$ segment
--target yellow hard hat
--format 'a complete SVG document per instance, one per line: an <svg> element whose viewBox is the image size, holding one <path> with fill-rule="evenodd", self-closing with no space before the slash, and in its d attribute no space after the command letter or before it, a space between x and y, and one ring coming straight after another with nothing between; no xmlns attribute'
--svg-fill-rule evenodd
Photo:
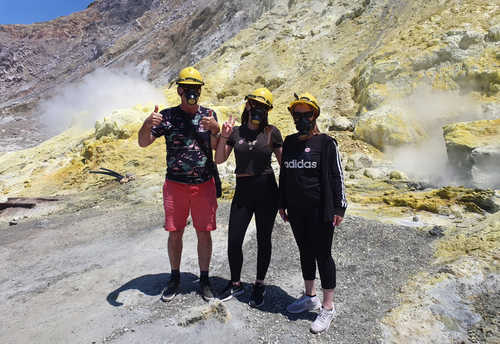
<svg viewBox="0 0 500 344"><path fill-rule="evenodd" d="M252 93L246 96L245 99L246 100L249 98L253 100L257 101L266 105L269 106L270 111L273 107L273 97L271 93L268 89L264 87L265 88L259 88L257 89Z"/></svg>
<svg viewBox="0 0 500 344"><path fill-rule="evenodd" d="M298 104L301 103L306 104L312 107L317 117L319 117L320 113L320 108L315 97L310 94L310 93L307 92L299 96L295 95L294 93L295 100L291 102L289 107L288 108L289 111L292 112L294 107Z"/></svg>
<svg viewBox="0 0 500 344"><path fill-rule="evenodd" d="M180 72L179 77L176 81L177 84L189 84L204 85L201 75L198 70L190 66L185 68Z"/></svg>

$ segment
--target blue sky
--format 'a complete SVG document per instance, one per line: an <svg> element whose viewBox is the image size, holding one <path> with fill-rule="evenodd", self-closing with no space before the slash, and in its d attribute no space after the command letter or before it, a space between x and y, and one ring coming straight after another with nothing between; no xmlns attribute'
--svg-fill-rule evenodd
<svg viewBox="0 0 500 344"><path fill-rule="evenodd" d="M86 9L87 7L94 0L0 0L0 24L30 24L36 22L48 21L56 18Z"/></svg>

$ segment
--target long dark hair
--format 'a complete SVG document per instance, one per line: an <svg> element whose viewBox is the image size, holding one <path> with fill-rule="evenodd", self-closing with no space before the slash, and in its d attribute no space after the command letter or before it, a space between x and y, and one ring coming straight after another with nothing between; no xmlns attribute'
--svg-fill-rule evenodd
<svg viewBox="0 0 500 344"><path fill-rule="evenodd" d="M269 146L272 151L273 149L272 141L271 128L272 130L271 125L268 124L268 115L266 112L266 115L261 121L259 125L259 133L262 133L267 135L267 144L263 147L265 147ZM241 122L242 126L247 124L249 122L250 114L245 105L243 112L241 116Z"/></svg>

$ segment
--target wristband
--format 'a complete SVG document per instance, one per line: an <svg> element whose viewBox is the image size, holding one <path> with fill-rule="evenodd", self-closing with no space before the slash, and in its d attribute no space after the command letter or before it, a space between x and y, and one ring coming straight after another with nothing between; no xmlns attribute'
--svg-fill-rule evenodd
<svg viewBox="0 0 500 344"><path fill-rule="evenodd" d="M221 132L216 133L218 134L213 134L211 131L211 135L215 137L215 138L219 138L221 136Z"/></svg>
<svg viewBox="0 0 500 344"><path fill-rule="evenodd" d="M226 137L221 135L221 137L227 140L228 139L230 138L228 137Z"/></svg>

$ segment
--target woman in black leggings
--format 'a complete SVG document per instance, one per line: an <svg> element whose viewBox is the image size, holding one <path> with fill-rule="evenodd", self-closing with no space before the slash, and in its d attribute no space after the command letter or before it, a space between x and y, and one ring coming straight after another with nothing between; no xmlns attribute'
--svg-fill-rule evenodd
<svg viewBox="0 0 500 344"><path fill-rule="evenodd" d="M271 157L273 152L281 165L281 158L282 136L277 128L268 124L268 112L273 108L273 98L271 92L265 88L259 88L245 98L247 102L241 118L241 126L234 127L236 118L232 116L222 125L221 136L215 155L215 162L219 164L225 162L233 149L235 154L236 166L236 188L231 207L228 232L228 256L231 274L231 280L226 287L216 298L226 301L243 293L244 289L240 280L243 261L242 245L251 218L255 214L257 238L257 274L249 304L252 307L260 307L264 302L265 289L264 280L270 263L272 246L271 237L273 227L278 208L278 189L271 163Z"/></svg>
<svg viewBox="0 0 500 344"><path fill-rule="evenodd" d="M314 333L326 331L335 315L333 303L334 290L336 286L336 268L331 253L334 228L341 223L347 206L341 162L336 141L325 134L320 134L316 121L321 112L315 97L306 92L291 103L289 109L292 115L298 133L287 136L283 145L283 155L280 173L280 188L281 202L279 212L285 222L289 221L300 252L300 260L305 286L305 293L286 308L291 313L297 313L320 308L319 314L310 329ZM323 290L323 303L315 292L316 265L317 264Z"/></svg>

